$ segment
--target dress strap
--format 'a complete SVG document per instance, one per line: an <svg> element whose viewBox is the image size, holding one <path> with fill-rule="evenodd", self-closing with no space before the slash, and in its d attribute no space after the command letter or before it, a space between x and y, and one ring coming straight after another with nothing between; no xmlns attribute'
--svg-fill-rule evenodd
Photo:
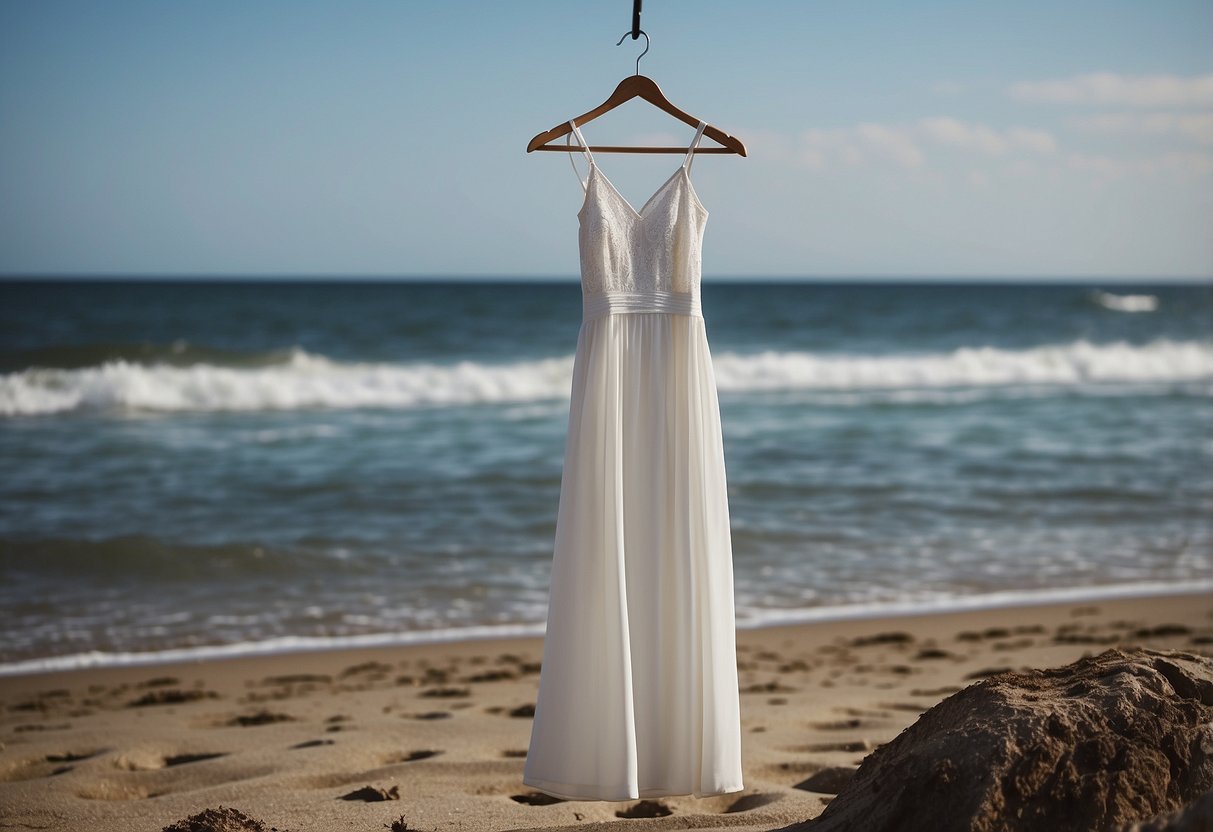
<svg viewBox="0 0 1213 832"><path fill-rule="evenodd" d="M698 146L704 131L707 125L705 121L700 121L694 138L688 150L687 156L683 164L689 174L695 150Z"/></svg>
<svg viewBox="0 0 1213 832"><path fill-rule="evenodd" d="M590 166L594 166L594 161L587 144L580 130L572 119L568 123L572 129L570 133L566 135L566 145L572 148L571 137L575 133ZM575 173L584 190L588 190L588 174L586 181L582 181L577 169L570 150L569 155L569 159Z"/></svg>

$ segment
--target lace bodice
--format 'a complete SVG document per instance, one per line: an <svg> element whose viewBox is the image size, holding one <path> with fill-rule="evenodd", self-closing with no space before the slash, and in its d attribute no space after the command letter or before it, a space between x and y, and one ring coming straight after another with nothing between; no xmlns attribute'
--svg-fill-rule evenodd
<svg viewBox="0 0 1213 832"><path fill-rule="evenodd" d="M708 214L696 195L689 175L692 159L706 124L701 121L684 161L638 212L606 177L595 162L577 125L570 122L591 168L583 185L586 200L578 214L580 222L579 240L584 319L602 314L645 311L700 315L700 292L702 237Z"/></svg>

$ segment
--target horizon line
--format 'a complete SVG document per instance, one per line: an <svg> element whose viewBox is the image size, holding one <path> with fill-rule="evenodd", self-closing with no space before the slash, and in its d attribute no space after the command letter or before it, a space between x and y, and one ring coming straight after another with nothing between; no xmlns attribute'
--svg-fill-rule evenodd
<svg viewBox="0 0 1213 832"><path fill-rule="evenodd" d="M577 275L477 274L454 273L442 274L416 273L387 274L291 273L226 273L186 272L166 273L144 272L42 272L24 273L0 273L0 282L68 282L72 281L123 282L179 281L188 282L376 282L384 283L427 282L472 282L581 283ZM1168 285L1190 285L1213 284L1213 276L1171 275L1068 275L962 274L941 275L923 274L807 274L803 275L716 275L701 277L701 283L749 282L758 283L968 283L976 282L1024 284L1035 283L1116 283Z"/></svg>

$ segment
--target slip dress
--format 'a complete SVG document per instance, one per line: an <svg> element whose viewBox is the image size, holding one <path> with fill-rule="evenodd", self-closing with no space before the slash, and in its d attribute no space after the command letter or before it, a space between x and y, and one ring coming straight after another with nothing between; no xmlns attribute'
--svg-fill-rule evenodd
<svg viewBox="0 0 1213 832"><path fill-rule="evenodd" d="M550 795L573 800L621 800L674 795L708 796L743 790L731 540L724 455L716 383L700 302L701 246L707 215L689 179L692 160L706 124L701 122L683 163L637 212L599 169L577 125L570 121L589 166L579 218L582 318L576 346L539 688L522 782Z"/></svg>

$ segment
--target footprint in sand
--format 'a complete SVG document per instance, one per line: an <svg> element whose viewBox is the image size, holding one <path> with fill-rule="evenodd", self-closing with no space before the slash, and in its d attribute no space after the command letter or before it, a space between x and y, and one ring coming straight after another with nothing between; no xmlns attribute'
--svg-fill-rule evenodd
<svg viewBox="0 0 1213 832"><path fill-rule="evenodd" d="M527 749L508 749L503 751L502 752L502 756L506 758L526 758L528 754Z"/></svg>
<svg viewBox="0 0 1213 832"><path fill-rule="evenodd" d="M810 727L816 730L830 731L854 729L864 726L863 721L857 718L846 719L827 722L820 722L810 723Z"/></svg>
<svg viewBox="0 0 1213 832"><path fill-rule="evenodd" d="M779 800L781 795L764 793L756 793L745 795L736 799L723 810L722 814L740 813L754 810L771 804Z"/></svg>
<svg viewBox="0 0 1213 832"><path fill-rule="evenodd" d="M922 704L906 702L897 702L893 703L881 703L882 707L887 708L893 711L899 711L911 713L920 714L927 710L932 706Z"/></svg>
<svg viewBox="0 0 1213 832"><path fill-rule="evenodd" d="M856 769L852 767L833 766L822 769L792 787L801 790L829 794L838 794L850 781L854 775Z"/></svg>
<svg viewBox="0 0 1213 832"><path fill-rule="evenodd" d="M47 724L41 723L27 723L14 726L13 733L70 730L72 723Z"/></svg>
<svg viewBox="0 0 1213 832"><path fill-rule="evenodd" d="M388 755L384 760L384 764L388 765L418 761L432 758L442 754L443 750L422 749Z"/></svg>
<svg viewBox="0 0 1213 832"><path fill-rule="evenodd" d="M196 755L186 754L139 760L127 755L127 766L119 762L116 766L120 770L111 775L95 777L81 783L75 793L78 797L88 800L117 801L140 800L169 794L186 793L201 790L228 783L240 782L262 777L275 771L274 766L238 764L211 756L200 758ZM201 763L198 771L181 769L189 763ZM214 762L203 763L203 758Z"/></svg>
<svg viewBox="0 0 1213 832"><path fill-rule="evenodd" d="M141 771L152 771L216 759L228 756L228 752L204 752L200 753L184 753L169 755L153 755L125 754L114 760L114 766L119 769L132 772Z"/></svg>
<svg viewBox="0 0 1213 832"><path fill-rule="evenodd" d="M628 808L616 811L616 817L628 819L639 818L653 818L669 816L673 814L672 810L659 801L649 800L643 800Z"/></svg>
<svg viewBox="0 0 1213 832"><path fill-rule="evenodd" d="M49 754L42 757L32 758L17 762L4 769L0 769L0 782L17 782L55 776L71 771L73 767L70 763L86 760L101 754L104 750L94 750L85 752L67 752L59 754Z"/></svg>
<svg viewBox="0 0 1213 832"><path fill-rule="evenodd" d="M864 752L873 750L878 745L866 739L861 739L850 741L829 743L809 744L792 750L814 753L833 752Z"/></svg>
<svg viewBox="0 0 1213 832"><path fill-rule="evenodd" d="M753 683L740 689L740 693L786 693L795 692L796 689L782 684L775 680L765 682Z"/></svg>
<svg viewBox="0 0 1213 832"><path fill-rule="evenodd" d="M516 802L521 804L533 806L552 805L558 803L566 802L562 799L542 792L533 792L525 794L512 795L511 799Z"/></svg>

